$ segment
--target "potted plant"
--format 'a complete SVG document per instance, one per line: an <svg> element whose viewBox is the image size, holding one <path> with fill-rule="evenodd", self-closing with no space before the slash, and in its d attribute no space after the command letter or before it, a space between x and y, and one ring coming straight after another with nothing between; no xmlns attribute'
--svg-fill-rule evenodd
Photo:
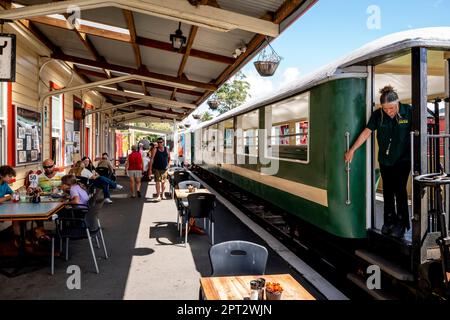
<svg viewBox="0 0 450 320"><path fill-rule="evenodd" d="M200 114L194 114L192 115L193 119L198 120L201 118Z"/></svg>
<svg viewBox="0 0 450 320"><path fill-rule="evenodd" d="M217 110L220 104L220 100L218 99L216 95L212 95L210 99L208 99L207 103L211 110Z"/></svg>
<svg viewBox="0 0 450 320"><path fill-rule="evenodd" d="M266 41L269 47L264 48L258 56L257 61L254 62L254 65L259 74L264 77L272 76L277 69L282 59L282 57L278 55L275 51L271 46L269 42L266 37Z"/></svg>
<svg viewBox="0 0 450 320"><path fill-rule="evenodd" d="M266 284L266 299L269 300L281 300L281 296L283 291L283 289L279 283L274 283L270 282Z"/></svg>

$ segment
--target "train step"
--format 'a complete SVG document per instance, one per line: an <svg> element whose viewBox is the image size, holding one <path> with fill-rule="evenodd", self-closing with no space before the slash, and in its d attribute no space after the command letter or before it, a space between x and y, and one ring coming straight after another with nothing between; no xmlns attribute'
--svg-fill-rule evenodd
<svg viewBox="0 0 450 320"><path fill-rule="evenodd" d="M348 273L350 274L347 274L347 279L374 298L374 299L379 300L399 300L399 298L389 293L382 289L370 289L367 287L366 280L361 276L352 273Z"/></svg>
<svg viewBox="0 0 450 320"><path fill-rule="evenodd" d="M396 261L396 263L406 268L410 268L412 249L412 245L411 241L404 239L397 239L393 237L382 234L379 230L373 229L369 229L367 232L368 243L368 247L370 251L377 253L385 257L390 260Z"/></svg>
<svg viewBox="0 0 450 320"><path fill-rule="evenodd" d="M394 262L390 261L383 257L375 253L364 250L355 250L356 257L357 256L371 264L379 266L382 271L390 275L396 279L402 281L414 281L414 277L412 273L404 269Z"/></svg>

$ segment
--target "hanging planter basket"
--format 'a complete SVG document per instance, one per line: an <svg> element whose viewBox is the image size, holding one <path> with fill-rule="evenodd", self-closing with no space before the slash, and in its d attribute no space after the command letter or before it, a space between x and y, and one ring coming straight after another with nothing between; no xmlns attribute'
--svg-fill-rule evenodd
<svg viewBox="0 0 450 320"><path fill-rule="evenodd" d="M254 62L254 65L258 73L263 77L268 77L273 75L276 71L282 59L282 57L278 55L275 51L271 46L267 38L266 39L268 46L262 50L258 56L257 61Z"/></svg>
<svg viewBox="0 0 450 320"><path fill-rule="evenodd" d="M184 126L183 125L179 125L178 128L180 129L184 129Z"/></svg>
<svg viewBox="0 0 450 320"><path fill-rule="evenodd" d="M207 103L211 110L217 110L220 104L220 102L217 98L213 97L215 98L210 98Z"/></svg>
<svg viewBox="0 0 450 320"><path fill-rule="evenodd" d="M273 75L277 69L279 65L279 62L267 61L255 61L254 64L257 71L262 77L269 77Z"/></svg>
<svg viewBox="0 0 450 320"><path fill-rule="evenodd" d="M198 114L194 114L192 115L193 119L198 120L202 117Z"/></svg>
<svg viewBox="0 0 450 320"><path fill-rule="evenodd" d="M191 124L187 123L183 126L185 126L185 128L190 128L191 126Z"/></svg>

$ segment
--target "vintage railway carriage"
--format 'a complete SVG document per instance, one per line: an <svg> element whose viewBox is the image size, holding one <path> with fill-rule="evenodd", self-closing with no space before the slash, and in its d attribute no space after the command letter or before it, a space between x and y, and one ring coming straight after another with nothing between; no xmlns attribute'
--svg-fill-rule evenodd
<svg viewBox="0 0 450 320"><path fill-rule="evenodd" d="M370 43L349 55L337 61L267 97L232 110L194 128L188 134L191 147L191 161L196 165L244 189L332 235L342 238L359 239L366 238L371 231L379 230L382 224L382 182L379 178L377 156L377 142L374 135L366 144L358 150L348 171L343 159L348 144L352 144L366 124L373 110L379 107L379 89L389 84L397 89L401 102L413 105L413 127L417 134L413 137L414 173L431 172L435 169L427 159L427 122L430 114L437 107L442 116L449 104L439 100L448 97L449 85L450 27L412 30L390 35ZM406 236L411 269L415 270L430 257L422 241L432 230L424 228L429 218L420 193L413 197L410 180L408 187L411 199L415 199L411 211L422 222L413 219L413 231ZM447 156L449 144L445 143L445 154L436 155L448 171L449 167ZM448 132L448 126L437 130Z"/></svg>

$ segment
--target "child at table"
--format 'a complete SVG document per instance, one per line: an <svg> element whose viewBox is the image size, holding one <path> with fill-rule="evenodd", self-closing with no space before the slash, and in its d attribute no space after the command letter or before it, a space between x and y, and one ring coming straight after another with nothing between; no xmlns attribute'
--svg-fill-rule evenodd
<svg viewBox="0 0 450 320"><path fill-rule="evenodd" d="M61 187L63 191L69 194L70 194L70 204L77 204L88 205L89 197L89 196L83 185L79 183L74 175L66 175L61 178L62 185Z"/></svg>
<svg viewBox="0 0 450 320"><path fill-rule="evenodd" d="M11 182L12 178L16 176L16 172L15 171L11 166L5 165L4 166L0 166L0 204L7 201L11 200L11 195L15 192L10 188L9 183ZM15 221L12 223L14 235L18 237L20 233L20 225L18 221Z"/></svg>
<svg viewBox="0 0 450 320"><path fill-rule="evenodd" d="M2 203L11 199L11 196L14 192L9 186L10 181L11 183L12 178L16 176L16 172L15 171L12 167L5 165L4 166L0 166L0 203Z"/></svg>

